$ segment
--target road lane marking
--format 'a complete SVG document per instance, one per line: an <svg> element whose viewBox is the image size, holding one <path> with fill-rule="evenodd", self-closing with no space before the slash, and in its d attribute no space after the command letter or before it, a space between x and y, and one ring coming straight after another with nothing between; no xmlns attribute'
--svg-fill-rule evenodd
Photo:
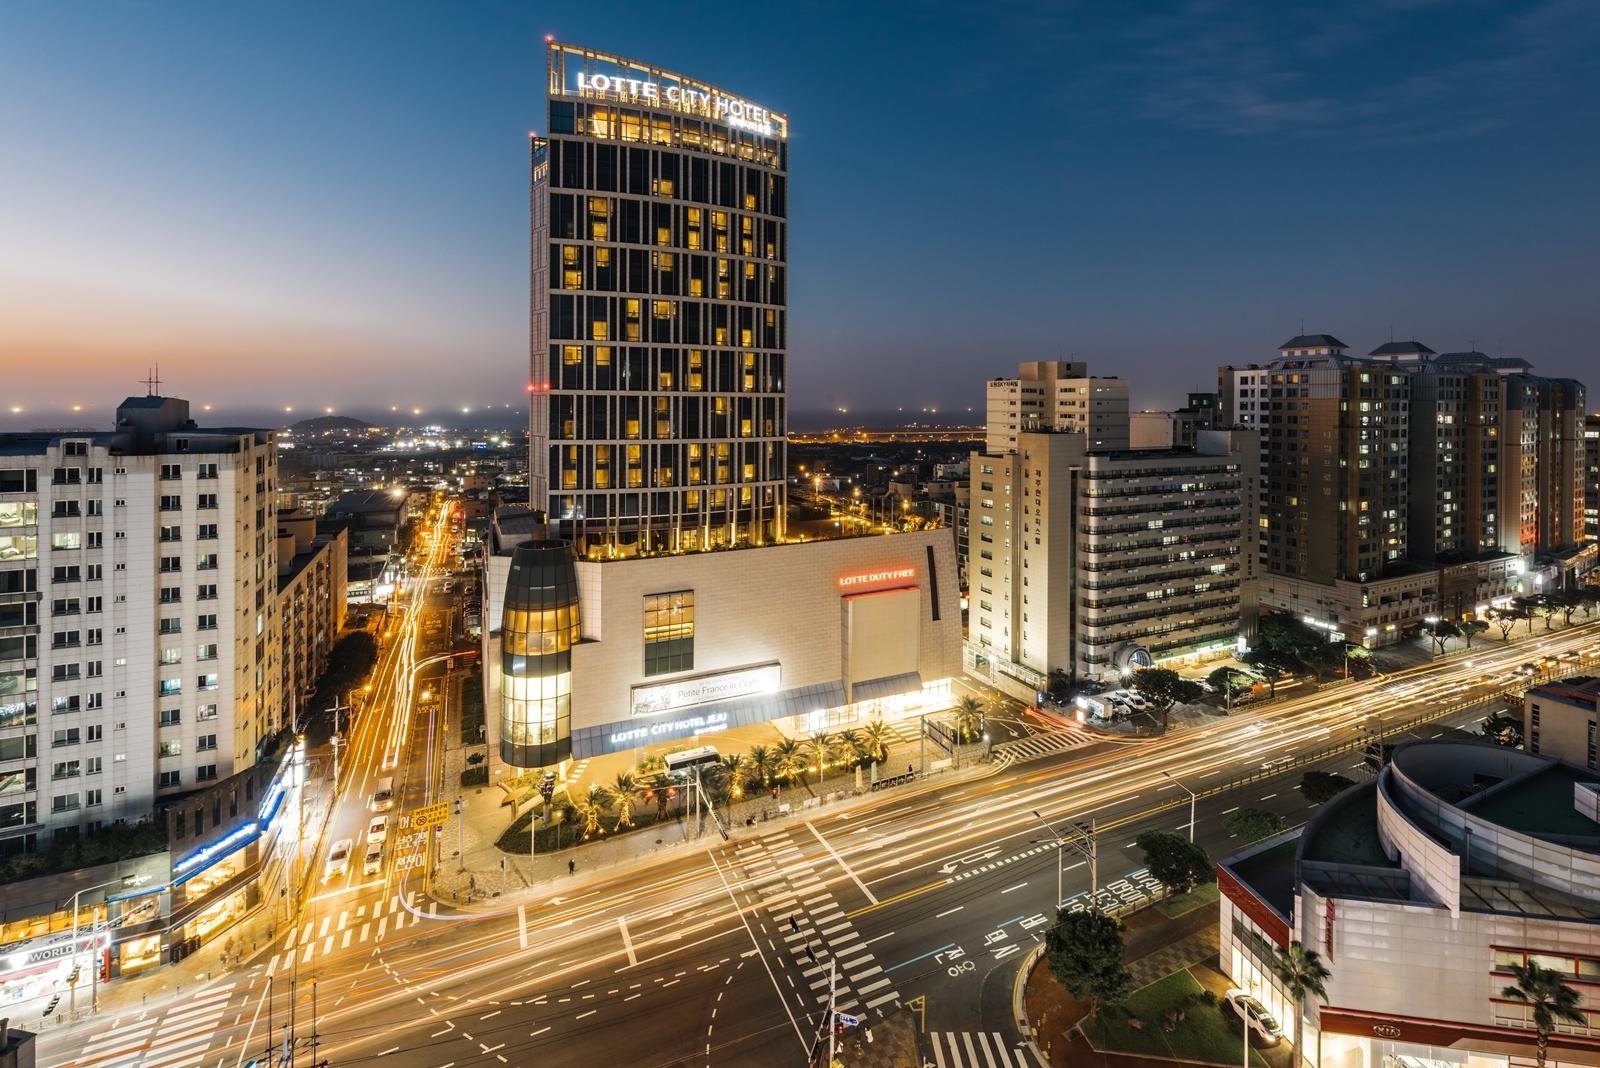
<svg viewBox="0 0 1600 1068"><path fill-rule="evenodd" d="M617 921L630 966L637 966L637 961L626 921L625 916L619 914Z"/></svg>
<svg viewBox="0 0 1600 1068"><path fill-rule="evenodd" d="M956 906L956 907L936 914L935 918L942 918L953 914L964 909L964 906Z"/></svg>
<svg viewBox="0 0 1600 1068"><path fill-rule="evenodd" d="M1000 894L1007 894L1024 887L1028 884L1024 882L1002 890Z"/></svg>
<svg viewBox="0 0 1600 1068"><path fill-rule="evenodd" d="M855 882L858 887L873 905L879 905L879 900L849 866L843 858L809 820L806 826L847 875Z"/></svg>

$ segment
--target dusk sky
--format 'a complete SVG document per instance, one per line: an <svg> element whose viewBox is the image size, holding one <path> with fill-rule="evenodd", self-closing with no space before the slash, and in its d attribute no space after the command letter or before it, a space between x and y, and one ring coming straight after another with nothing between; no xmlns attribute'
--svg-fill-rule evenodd
<svg viewBox="0 0 1600 1068"><path fill-rule="evenodd" d="M793 5L128 2L0 5L0 429L23 429L79 403L97 426L158 360L166 392L227 409L378 412L524 404L527 355L527 133L544 128L544 34L680 69L791 116L792 409L982 408L982 382L1028 359L1075 356L1099 373L1132 377L1136 405L1171 406L1190 388L1214 388L1217 363L1260 361L1300 329L1336 333L1360 353L1393 336L1528 357L1542 373L1599 379L1600 248L1600 4L1592 0L1318 3Z"/></svg>

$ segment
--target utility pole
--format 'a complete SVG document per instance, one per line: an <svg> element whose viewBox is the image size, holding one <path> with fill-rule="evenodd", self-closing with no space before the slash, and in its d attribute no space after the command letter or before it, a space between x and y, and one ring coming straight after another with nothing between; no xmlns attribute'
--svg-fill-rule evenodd
<svg viewBox="0 0 1600 1068"><path fill-rule="evenodd" d="M836 1000L837 958L833 956L830 960L829 997L826 1024L829 1042L828 1064L831 1068L834 1062L836 1050L836 1029L837 1021Z"/></svg>
<svg viewBox="0 0 1600 1068"><path fill-rule="evenodd" d="M1089 893L1090 911L1098 913L1098 852L1094 817L1085 822L1074 823L1073 827L1079 836L1072 839L1065 838L1050 825L1036 809L1032 814L1044 825L1058 846L1058 908L1062 900L1061 861L1061 849L1070 848L1082 855L1089 864L1091 885Z"/></svg>
<svg viewBox="0 0 1600 1068"><path fill-rule="evenodd" d="M454 812L458 833L458 873L464 872L464 832L463 799L458 796L454 802Z"/></svg>
<svg viewBox="0 0 1600 1068"><path fill-rule="evenodd" d="M343 742L340 726L340 712L350 712L350 706L337 698L336 703L326 710L333 714L333 731L330 741L333 749L334 759L334 792L337 796L339 780L339 770L340 766L339 755Z"/></svg>

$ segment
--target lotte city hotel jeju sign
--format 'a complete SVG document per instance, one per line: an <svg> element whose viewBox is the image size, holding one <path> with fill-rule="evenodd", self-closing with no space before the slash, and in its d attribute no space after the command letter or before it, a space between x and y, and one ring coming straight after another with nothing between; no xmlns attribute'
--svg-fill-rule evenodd
<svg viewBox="0 0 1600 1068"><path fill-rule="evenodd" d="M606 100L674 110L708 118L734 128L782 138L787 136L787 118L751 101L673 73L558 44L552 44L552 62L560 68L553 72L552 87L564 95Z"/></svg>

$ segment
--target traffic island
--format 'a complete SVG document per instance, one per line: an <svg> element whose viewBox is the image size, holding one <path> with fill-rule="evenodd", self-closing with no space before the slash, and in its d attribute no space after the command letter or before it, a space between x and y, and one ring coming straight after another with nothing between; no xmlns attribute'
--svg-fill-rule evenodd
<svg viewBox="0 0 1600 1068"><path fill-rule="evenodd" d="M922 1068L924 1062L919 1050L917 1022L911 1012L901 1009L878 1021L848 1029L845 1035L835 1044L835 1063L852 1068Z"/></svg>

